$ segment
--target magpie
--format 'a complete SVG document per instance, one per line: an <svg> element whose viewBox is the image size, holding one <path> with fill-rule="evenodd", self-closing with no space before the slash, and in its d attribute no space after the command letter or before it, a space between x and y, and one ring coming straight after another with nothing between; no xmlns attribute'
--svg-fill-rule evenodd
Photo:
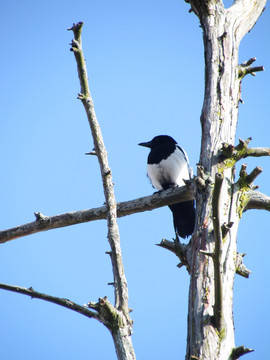
<svg viewBox="0 0 270 360"><path fill-rule="evenodd" d="M184 180L191 179L192 171L189 165L188 158L185 152L172 137L165 135L160 135L153 138L151 141L139 143L138 145L150 148L150 152L148 156L147 165L147 174L154 188L158 190L165 190L173 186L181 186L185 185ZM194 200L174 204L169 206L173 214L173 220L175 231L180 237L185 238L193 233L195 222L195 213Z"/></svg>

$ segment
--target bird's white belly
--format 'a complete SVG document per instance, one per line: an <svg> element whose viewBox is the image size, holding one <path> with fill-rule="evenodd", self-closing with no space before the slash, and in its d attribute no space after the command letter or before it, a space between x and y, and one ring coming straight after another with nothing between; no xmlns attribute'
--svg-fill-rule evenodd
<svg viewBox="0 0 270 360"><path fill-rule="evenodd" d="M162 161L158 164L148 164L147 169L148 175L153 186L158 190L163 190L163 184L171 184L181 186L185 185L183 179L190 179L188 166L186 160L178 148L177 150L166 159Z"/></svg>

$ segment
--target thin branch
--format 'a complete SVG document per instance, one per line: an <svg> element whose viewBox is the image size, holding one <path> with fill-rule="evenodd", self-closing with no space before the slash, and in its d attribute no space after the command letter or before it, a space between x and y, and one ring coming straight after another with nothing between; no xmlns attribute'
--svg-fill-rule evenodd
<svg viewBox="0 0 270 360"><path fill-rule="evenodd" d="M111 333L113 338L118 359L135 359L135 354L131 340L132 326L133 323L129 315L128 300L128 292L127 281L125 276L122 258L122 253L120 243L120 236L117 221L117 205L115 197L111 170L108 162L107 151L103 139L101 130L95 112L93 100L89 89L86 65L83 52L82 45L81 34L83 23L81 22L72 26L69 30L73 30L74 38L71 43L77 64L77 68L80 81L81 91L78 96L82 103L85 109L93 138L95 152L99 162L101 175L103 184L103 188L106 204L106 213L108 233L107 237L111 248L111 254L110 258L112 263L115 303L115 308L108 301L104 301L104 305L107 310L107 317L110 321L112 329ZM115 322L115 317L118 320Z"/></svg>
<svg viewBox="0 0 270 360"><path fill-rule="evenodd" d="M190 272L189 265L187 259L187 250L189 245L184 244L180 243L178 239L173 240L175 241L170 241L165 239L161 239L163 240L158 244L156 244L156 245L168 250L172 252L179 258L180 262L177 266L180 268L183 266L186 266L189 273L189 270Z"/></svg>
<svg viewBox="0 0 270 360"><path fill-rule="evenodd" d="M237 274L248 279L251 272L251 271L247 269L243 262L243 257L247 254L243 253L237 253L236 262L236 274Z"/></svg>
<svg viewBox="0 0 270 360"><path fill-rule="evenodd" d="M220 199L221 189L223 181L223 174L216 173L215 178L215 185L214 187L212 204L213 210L213 223L215 238L215 250L213 259L214 261L214 274L215 292L214 315L214 320L216 328L220 332L223 327L223 300L222 277L221 265L222 245L222 232L220 218Z"/></svg>
<svg viewBox="0 0 270 360"><path fill-rule="evenodd" d="M82 306L67 299L53 296L35 291L32 287L28 288L0 283L0 289L2 289L22 294L49 302L53 303L74 311L83 315L89 318L93 318L97 320L107 327L111 331L120 326L122 326L122 322L121 315L117 309L108 301L107 297L99 298L98 302L90 302L86 305Z"/></svg>
<svg viewBox="0 0 270 360"><path fill-rule="evenodd" d="M249 157L247 156L254 157L259 157L266 156L270 156L270 148L262 147L256 147L252 148L248 148L246 153L244 157Z"/></svg>
<svg viewBox="0 0 270 360"><path fill-rule="evenodd" d="M246 177L247 184L252 184L255 179L256 179L258 175L260 175L263 170L262 169L262 168L257 166L257 167L253 169L251 173Z"/></svg>
<svg viewBox="0 0 270 360"><path fill-rule="evenodd" d="M45 216L39 212L35 214L37 220L32 222L14 227L6 230L0 231L0 243L4 243L11 240L44 231L78 224L97 220L106 219L107 211L106 206L99 207L87 210L75 211L53 216ZM152 195L123 202L117 204L117 216L121 217L141 212L153 210L157 208L176 203L195 199L195 182L192 186L186 187L188 186L170 188L164 191L159 192Z"/></svg>
<svg viewBox="0 0 270 360"><path fill-rule="evenodd" d="M70 51L74 52L74 54L77 64L78 74L80 82L81 88L81 94L78 95L80 96L84 96L86 100L88 98L86 97L91 97L88 81L87 70L85 62L84 55L82 49L82 42L81 37L83 22L78 22L77 24L73 24L73 26L67 30L69 31L73 31L74 37L74 39L72 39ZM93 116L95 117L95 115L93 112ZM92 103L92 98L91 101Z"/></svg>
<svg viewBox="0 0 270 360"><path fill-rule="evenodd" d="M247 348L246 349L243 345L238 347L237 347L233 349L229 360L236 360L240 357L246 354L254 351L253 349Z"/></svg>
<svg viewBox="0 0 270 360"><path fill-rule="evenodd" d="M247 67L251 65L257 60L256 57L252 57L254 58L251 58L248 60L240 64L240 66Z"/></svg>
<svg viewBox="0 0 270 360"><path fill-rule="evenodd" d="M81 35L83 23L79 22L78 24L74 24L69 30L73 31L75 39L72 40L72 48L71 49L74 53L77 64L78 73L81 87L81 92L78 97L81 100L86 112L91 130L94 143L94 147L98 158L103 184L103 188L106 202L108 231L108 238L112 251L112 262L115 288L115 304L116 308L123 310L127 315L128 311L128 294L127 283L123 269L123 264L120 245L120 237L117 222L117 206L114 193L111 169L108 162L107 153L98 121L96 115L92 98L90 93L88 81L87 72L82 46Z"/></svg>
<svg viewBox="0 0 270 360"><path fill-rule="evenodd" d="M32 298L36 298L56 304L74 311L79 313L90 318L93 318L101 322L102 322L101 318L100 318L98 313L90 310L83 306L77 304L67 299L57 297L49 295L35 291L32 287L28 288L17 286L10 285L1 283L0 285L0 289L2 289L22 294L30 296Z"/></svg>
<svg viewBox="0 0 270 360"><path fill-rule="evenodd" d="M246 211L252 209L265 210L270 211L270 197L260 192L252 190L248 190L246 194L248 198L248 200L245 206L244 211Z"/></svg>
<svg viewBox="0 0 270 360"><path fill-rule="evenodd" d="M266 202L269 200L267 196L255 191L259 187L255 185L254 186L253 182L256 178L263 170L259 167L254 168L250 174L247 174L247 164L243 164L241 167L239 175L240 175L238 181L233 185L234 191L238 191L238 201L237 210L240 217L241 217L243 212L249 209L261 209L270 210L270 205Z"/></svg>
<svg viewBox="0 0 270 360"><path fill-rule="evenodd" d="M247 164L245 163L241 165L241 169L240 170L239 175L241 179L246 179L246 178L248 175L246 169L247 171Z"/></svg>
<svg viewBox="0 0 270 360"><path fill-rule="evenodd" d="M259 147L253 148L249 148L248 146L251 141L252 141L252 137L250 137L245 140L239 138L239 143L235 148L236 152L240 152L241 153L240 155L244 157L251 156L258 157L265 156L269 156L270 154L270 148Z"/></svg>
<svg viewBox="0 0 270 360"><path fill-rule="evenodd" d="M254 76L256 75L255 73L257 72L264 71L264 67L262 66L251 67L251 64L256 61L256 58L254 57L243 63L238 66L238 77L242 79L245 76L249 74L250 74Z"/></svg>
<svg viewBox="0 0 270 360"><path fill-rule="evenodd" d="M239 178L236 184L235 185L242 189L246 192L246 188L250 188L250 189L254 190L258 188L259 187L253 184L253 183L257 176L261 174L262 170L263 171L261 167L258 167L254 168L250 174L247 174L246 168L247 170L247 164L242 164L239 174Z"/></svg>

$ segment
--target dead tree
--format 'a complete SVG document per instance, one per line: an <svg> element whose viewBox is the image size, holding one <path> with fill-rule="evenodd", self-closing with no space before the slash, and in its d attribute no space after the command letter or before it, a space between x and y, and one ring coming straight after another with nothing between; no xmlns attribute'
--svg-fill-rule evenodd
<svg viewBox="0 0 270 360"><path fill-rule="evenodd" d="M241 347L235 347L233 315L233 285L235 272L247 277L247 273L243 266L241 255L237 253L237 232L239 222L244 211L251 206L255 195L253 181L261 172L261 168L255 168L250 174L246 174L246 166L242 166L239 176L235 179L235 162L248 156L258 156L269 155L269 149L253 149L248 147L250 139L245 141L240 140L238 146L234 145L238 114L238 106L241 99L241 82L245 76L264 69L260 67L252 67L254 58L242 64L238 65L238 53L240 41L247 32L251 30L264 9L266 0L236 1L230 8L225 9L222 0L214 1L204 1L190 0L191 10L198 16L203 32L205 63L205 91L201 119L202 135L200 160L197 175L204 180L197 191L197 224L186 257L190 273L187 352L186 359L235 359L252 350Z"/></svg>
<svg viewBox="0 0 270 360"><path fill-rule="evenodd" d="M241 82L245 76L263 70L261 66L253 67L254 57L242 64L238 65L238 50L241 39L254 25L264 8L266 0L237 0L230 8L225 9L222 0L190 0L191 9L199 18L203 33L205 52L205 95L201 118L202 135L200 159L197 176L184 187L171 189L154 195L117 204L114 196L111 170L108 163L106 151L96 117L87 79L87 73L81 43L82 22L75 25L70 29L75 33L71 48L76 58L81 89L78 97L85 108L93 137L95 148L91 154L97 156L100 166L106 204L102 207L83 211L71 212L55 216L45 216L40 213L36 213L36 220L30 223L0 232L0 243L41 231L102 219L107 219L109 241L111 249L108 253L111 257L114 278L115 300L113 305L106 297L82 306L69 300L40 293L31 288L26 288L4 284L0 284L0 288L24 294L55 303L97 320L106 326L112 335L118 359L136 359L131 340L132 328L132 321L129 314L127 286L122 261L119 233L116 218L182 201L196 199L197 219L195 231L189 243L185 245L177 241L164 240L158 245L173 252L180 260L179 268L185 265L190 275L188 322L188 334L186 359L229 360L237 359L252 350L243 346L235 346L232 308L233 302L233 285L235 273L248 278L249 270L243 265L243 254L238 253L236 244L238 225L244 211L251 209L261 209L270 210L270 198L257 191L253 183L262 170L258 166L248 174L246 164L242 166L240 173L235 179L235 164L240 160L250 156L257 157L270 155L270 148L249 148L250 139L242 140L235 146L235 136L238 114L238 106L241 99Z"/></svg>

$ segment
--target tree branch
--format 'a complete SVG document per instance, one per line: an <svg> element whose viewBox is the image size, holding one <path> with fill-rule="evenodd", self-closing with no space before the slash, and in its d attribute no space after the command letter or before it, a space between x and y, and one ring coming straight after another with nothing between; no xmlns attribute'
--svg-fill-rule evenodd
<svg viewBox="0 0 270 360"><path fill-rule="evenodd" d="M115 308L109 301L106 296L103 298L99 298L98 302L88 302L87 306L88 308L98 312L100 320L112 333L120 328L123 327L124 323L123 321L123 317L120 311Z"/></svg>
<svg viewBox="0 0 270 360"><path fill-rule="evenodd" d="M5 230L0 231L0 243L4 243L11 240L33 234L44 231L78 224L97 220L106 219L107 210L105 206L100 207L87 210L75 211L53 216L45 216L39 212L35 214L36 216L36 221L21 225ZM117 216L121 217L141 212L153 210L157 208L176 203L195 199L195 178L190 187L187 186L170 188L164 191L159 192L152 195L139 198L123 202L117 204Z"/></svg>
<svg viewBox="0 0 270 360"><path fill-rule="evenodd" d="M187 250L189 245L187 244L183 244L179 242L179 239L175 239L175 241L170 241L165 239L161 239L163 240L158 244L156 244L156 245L168 250L172 252L179 258L180 262L177 266L180 268L183 266L185 266L187 267L187 271L190 272L189 266L187 258Z"/></svg>
<svg viewBox="0 0 270 360"><path fill-rule="evenodd" d="M222 148L220 152L220 159L225 165L227 168L234 166L236 162L244 158L249 157L255 157L270 156L270 148L263 147L259 147L249 148L248 145L252 139L251 138L251 137L245 140L239 139L239 145L235 146L231 144L225 143L222 144Z"/></svg>
<svg viewBox="0 0 270 360"><path fill-rule="evenodd" d="M243 262L243 257L247 254L243 253L237 253L236 262L236 274L237 274L246 278L249 278L251 271L247 269Z"/></svg>
<svg viewBox="0 0 270 360"><path fill-rule="evenodd" d="M265 210L270 211L270 197L260 192L252 190L248 190L246 194L247 194L248 200L243 211L246 211L252 209Z"/></svg>
<svg viewBox="0 0 270 360"><path fill-rule="evenodd" d="M79 77L81 88L81 92L78 97L80 98L80 96L84 97L85 101L86 101L88 97L91 104L92 102L88 81L87 70L86 66L83 52L82 47L82 42L81 37L83 22L78 22L77 24L73 24L73 26L67 30L69 31L73 31L74 37L74 39L72 39L70 51L72 51L74 54L77 64L78 75ZM92 107L91 111L91 115L94 119L96 117L95 114L93 106Z"/></svg>
<svg viewBox="0 0 270 360"><path fill-rule="evenodd" d="M247 164L242 164L239 175L241 175L240 176L236 184L239 188L244 190L246 196L246 188L248 188L254 190L258 188L259 187L253 184L253 183L257 176L261 174L262 170L263 171L261 167L256 167L252 170L250 174L247 174L246 170L247 168Z"/></svg>
<svg viewBox="0 0 270 360"><path fill-rule="evenodd" d="M81 100L86 112L92 135L94 143L94 147L99 163L103 183L103 187L106 203L106 207L108 231L108 238L111 249L111 257L113 271L114 281L115 308L122 311L122 315L125 316L131 326L132 322L129 316L128 305L128 292L127 283L124 271L120 243L120 236L117 221L117 206L115 198L111 170L108 162L107 153L98 121L96 115L93 102L89 88L87 72L82 46L81 35L83 22L78 23L73 25L69 30L72 30L74 34L74 38L71 43L72 47L71 49L74 53L77 64L77 68L81 87L81 93L77 96Z"/></svg>
<svg viewBox="0 0 270 360"><path fill-rule="evenodd" d="M246 354L254 351L253 349L247 348L246 349L243 345L235 348L234 348L232 352L229 360L236 360L240 357Z"/></svg>
<svg viewBox="0 0 270 360"><path fill-rule="evenodd" d="M99 298L98 302L90 302L86 305L82 306L67 299L53 296L35 291L32 287L28 288L0 283L0 289L6 290L22 294L49 302L53 303L74 311L87 317L96 319L108 328L112 332L119 327L123 326L121 314L108 300L107 297Z"/></svg>
<svg viewBox="0 0 270 360"><path fill-rule="evenodd" d="M261 167L257 166L257 168L256 166L248 176L247 174L246 181L248 185L251 185L257 177L258 176L260 175L262 171L263 171Z"/></svg>
<svg viewBox="0 0 270 360"><path fill-rule="evenodd" d="M57 297L49 295L35 291L32 287L28 288L27 288L0 283L0 289L2 289L22 294L30 296L32 298L36 298L56 304L74 311L79 313L90 318L94 318L99 321L103 322L98 313L90 310L83 306L77 304L67 299Z"/></svg>
<svg viewBox="0 0 270 360"><path fill-rule="evenodd" d="M270 208L269 204L269 200L267 196L256 191L255 190L259 187L255 185L254 186L253 182L256 178L263 170L259 167L254 168L250 174L247 174L247 164L242 164L239 175L240 175L238 180L233 186L234 192L237 191L238 193L238 207L237 205L238 214L241 218L243 212L249 209L262 209L269 210Z"/></svg>
<svg viewBox="0 0 270 360"><path fill-rule="evenodd" d="M235 25L235 36L239 43L245 34L249 32L253 27L264 10L265 6L267 0L242 0L240 1L234 1L233 5L227 10L227 17L231 17Z"/></svg>
<svg viewBox="0 0 270 360"><path fill-rule="evenodd" d="M216 173L215 178L215 185L214 187L212 204L213 210L213 223L215 238L215 249L213 258L214 262L214 272L215 292L214 315L214 319L215 325L218 331L221 332L223 325L223 300L222 277L221 261L222 249L222 232L220 218L220 199L221 189L223 181L223 174Z"/></svg>
<svg viewBox="0 0 270 360"><path fill-rule="evenodd" d="M242 79L247 75L250 74L254 76L256 75L255 73L257 72L264 71L264 67L262 66L251 67L251 64L256 61L256 58L254 57L243 63L238 66L238 76L241 80Z"/></svg>
<svg viewBox="0 0 270 360"><path fill-rule="evenodd" d="M103 185L103 189L106 203L106 213L108 232L108 239L111 249L110 256L112 264L114 282L115 308L108 301L103 299L103 309L107 309L106 314L113 322L113 327L111 333L113 338L118 359L120 360L135 359L135 354L131 340L132 326L133 323L129 315L128 300L128 292L127 281L125 276L122 258L122 253L120 243L120 236L117 221L117 205L115 197L111 170L109 166L107 154L99 124L95 112L93 100L89 89L86 65L82 47L81 34L83 23L72 24L74 25L68 30L72 30L74 34L74 38L71 43L77 64L77 68L80 81L81 91L78 95L85 109L93 138L95 153L99 162Z"/></svg>

